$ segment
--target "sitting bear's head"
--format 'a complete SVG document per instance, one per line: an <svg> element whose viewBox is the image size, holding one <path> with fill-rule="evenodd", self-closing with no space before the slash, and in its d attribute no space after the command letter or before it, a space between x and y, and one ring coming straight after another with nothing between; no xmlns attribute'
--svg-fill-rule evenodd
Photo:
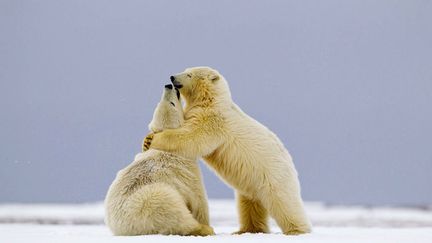
<svg viewBox="0 0 432 243"><path fill-rule="evenodd" d="M210 104L214 102L221 102L228 99L229 101L231 98L229 88L227 83L223 76L217 71L209 67L191 67L193 68L188 68L184 71L180 73L174 75L170 77L171 81L175 87L179 89L181 93L185 100L188 104L193 103L198 103L202 102Z"/></svg>
<svg viewBox="0 0 432 243"><path fill-rule="evenodd" d="M183 124L184 118L183 109L182 104L180 98L180 94L177 88L175 88L170 84L166 85L162 96L160 101L157 106L154 112L152 121L149 125L149 129L153 132L159 132L165 129L174 129L179 127Z"/></svg>

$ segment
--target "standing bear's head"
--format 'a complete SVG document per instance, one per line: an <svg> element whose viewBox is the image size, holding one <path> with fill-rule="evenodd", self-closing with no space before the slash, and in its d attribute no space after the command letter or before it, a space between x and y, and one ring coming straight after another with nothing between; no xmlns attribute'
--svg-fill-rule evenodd
<svg viewBox="0 0 432 243"><path fill-rule="evenodd" d="M157 106L154 112L152 121L149 125L149 128L153 133L160 132L165 129L173 129L178 128L182 125L184 121L184 117L182 104L180 98L180 94L178 89L173 87L173 85L169 84L166 85L160 101Z"/></svg>
<svg viewBox="0 0 432 243"><path fill-rule="evenodd" d="M170 79L174 86L179 89L181 94L184 98L187 104L194 103L200 103L202 102L210 104L216 102L221 102L231 100L231 97L228 85L224 77L217 71L209 67L191 67L193 68L188 68L184 71L180 73L174 75L170 77Z"/></svg>

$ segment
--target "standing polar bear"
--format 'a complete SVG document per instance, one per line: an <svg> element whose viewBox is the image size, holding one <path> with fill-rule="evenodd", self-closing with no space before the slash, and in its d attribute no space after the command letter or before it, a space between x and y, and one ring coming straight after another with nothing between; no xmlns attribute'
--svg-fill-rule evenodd
<svg viewBox="0 0 432 243"><path fill-rule="evenodd" d="M181 154L188 157L202 156L207 163L212 168L229 184L235 188L240 219L240 229L238 233L253 232L268 232L268 214L274 218L284 234L299 234L311 232L311 225L306 215L301 197L298 176L290 155L276 135L263 125L246 114L233 102L228 85L224 77L215 70L208 67L187 68L184 72L171 76L171 81L185 99L186 105L184 109L185 119L184 124L178 129L167 129L162 132L148 135L147 139L151 139L151 148Z"/></svg>
<svg viewBox="0 0 432 243"><path fill-rule="evenodd" d="M105 200L106 214L106 223L115 235L169 234L188 235L210 235L214 234L213 230L209 225L207 198L202 181L197 156L180 156L175 153L165 152L153 149L137 155L132 163L118 173L116 178L110 187ZM153 119L149 126L153 132L158 132L168 128L176 128L181 126L183 122L183 110L178 89L173 89L172 85L166 85L165 89L161 100L154 113Z"/></svg>

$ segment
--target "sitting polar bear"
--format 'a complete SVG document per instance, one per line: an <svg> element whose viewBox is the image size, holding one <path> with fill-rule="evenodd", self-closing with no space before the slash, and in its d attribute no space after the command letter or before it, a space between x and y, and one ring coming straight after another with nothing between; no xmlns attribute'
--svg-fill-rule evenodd
<svg viewBox="0 0 432 243"><path fill-rule="evenodd" d="M311 232L311 225L306 215L301 197L298 176L290 155L276 135L263 125L246 114L232 101L230 91L226 80L217 71L207 67L187 68L184 72L171 76L171 80L175 87L179 89L186 102L184 110L185 121L181 127L176 129L168 129L148 137L151 141L151 148L180 154L190 157L198 156L203 158L225 181L236 189L236 193L240 220L240 229L238 233L251 232L268 232L268 213L274 218L284 234L298 234Z"/></svg>
<svg viewBox="0 0 432 243"><path fill-rule="evenodd" d="M119 171L107 194L105 201L106 213L106 223L115 235L171 234L186 235L210 235L214 234L213 230L209 225L207 198L202 181L199 167L196 156L190 156L182 157L173 153L151 149L143 153L137 154L134 161L127 167ZM164 129L181 127L183 120L183 110L178 89L173 89L172 85L166 85L162 98L154 113L153 119L149 126L153 132L158 132Z"/></svg>

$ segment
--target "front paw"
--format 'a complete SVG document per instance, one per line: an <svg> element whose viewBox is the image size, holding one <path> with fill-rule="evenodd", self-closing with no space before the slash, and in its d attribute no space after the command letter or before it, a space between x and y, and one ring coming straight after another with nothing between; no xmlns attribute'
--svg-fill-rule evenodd
<svg viewBox="0 0 432 243"><path fill-rule="evenodd" d="M155 133L151 133L149 134L144 138L142 146L142 151L144 152L148 150L150 148L152 140L153 140L154 134Z"/></svg>
<svg viewBox="0 0 432 243"><path fill-rule="evenodd" d="M239 229L241 230L232 233L232 235L238 235L248 233L256 234L261 233L269 233L269 230L265 229Z"/></svg>

